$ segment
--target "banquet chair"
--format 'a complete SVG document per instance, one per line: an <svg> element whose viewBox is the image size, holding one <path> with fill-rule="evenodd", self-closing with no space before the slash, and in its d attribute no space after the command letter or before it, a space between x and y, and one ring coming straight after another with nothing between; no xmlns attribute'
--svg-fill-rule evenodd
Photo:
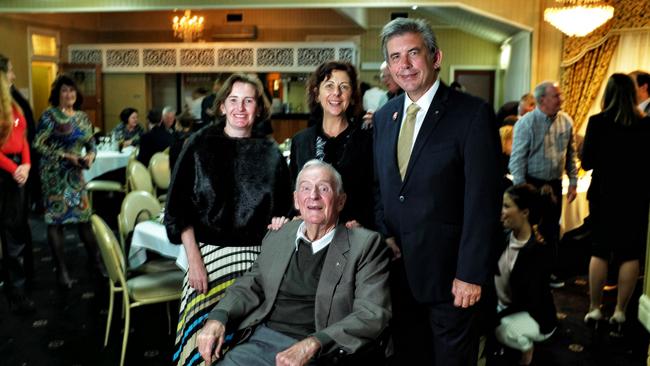
<svg viewBox="0 0 650 366"><path fill-rule="evenodd" d="M149 172L145 166L139 161L135 160L130 162L127 168L126 177L127 175L127 186L129 192L134 191L145 191L149 193L154 194L154 188L151 176Z"/></svg>
<svg viewBox="0 0 650 366"><path fill-rule="evenodd" d="M150 304L167 303L168 329L171 333L171 320L169 302L180 299L182 292L183 273L179 271L171 271L152 274L145 274L131 278L127 280L123 265L124 261L116 237L103 219L96 215L92 215L91 222L109 277L109 306L104 343L104 347L107 346L114 304L115 293L122 292L125 323L124 324L123 339L120 362L120 366L124 365L130 326L131 309Z"/></svg>
<svg viewBox="0 0 650 366"><path fill-rule="evenodd" d="M160 202L152 195L145 191L134 191L127 194L122 203L120 212L118 215L118 228L121 250L123 256L127 262L124 263L124 268L129 268L128 263L129 244L128 239L137 224L143 220L152 219L158 217L162 210ZM174 260L168 259L156 259L148 261L134 270L143 273L148 273L161 272L180 269L176 265Z"/></svg>
<svg viewBox="0 0 650 366"><path fill-rule="evenodd" d="M151 175L156 191L160 190L165 191L169 188L171 176L170 166L169 161L169 155L162 152L158 152L153 155L150 160L149 167L149 171ZM163 203L166 199L166 194L157 197Z"/></svg>

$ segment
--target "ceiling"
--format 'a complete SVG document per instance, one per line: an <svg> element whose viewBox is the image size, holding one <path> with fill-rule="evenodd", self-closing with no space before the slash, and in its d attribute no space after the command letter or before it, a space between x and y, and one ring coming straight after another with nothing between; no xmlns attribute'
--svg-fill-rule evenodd
<svg viewBox="0 0 650 366"><path fill-rule="evenodd" d="M157 0L148 2L149 6L142 4L143 0L132 0L128 2L119 2L103 0L88 1L78 0L57 1L33 0L3 0L0 4L0 13L70 13L83 12L96 14L103 19L101 23L113 23L128 14L131 19L150 19L146 13L153 14L177 9L169 5L174 1ZM498 44L522 31L532 31L527 27L472 8L459 3L447 3L448 5L424 6L417 7L417 12L424 12L434 25L452 27ZM302 6L311 9L327 9L337 12L340 16L333 19L338 27L347 26L341 22L349 21L348 26L369 28L368 14L374 7L354 7L347 4L335 7L316 6L312 3L302 1ZM227 10L227 3L233 3L237 1L222 1L217 5L205 5L204 12ZM272 7L246 8L244 12L253 10L260 11L277 12L282 5L275 1L266 3L276 5ZM395 11L413 12L415 9L409 7L395 8ZM282 26L291 27L292 20L284 18ZM106 10L100 12L100 7L109 1L114 6L106 6ZM129 11L127 3L136 8ZM194 6L202 1L190 1ZM288 6L294 1L283 1ZM297 4L289 7L295 9L299 8ZM197 5L192 8L198 10ZM113 22L108 18L115 18ZM233 5L230 9L236 9Z"/></svg>

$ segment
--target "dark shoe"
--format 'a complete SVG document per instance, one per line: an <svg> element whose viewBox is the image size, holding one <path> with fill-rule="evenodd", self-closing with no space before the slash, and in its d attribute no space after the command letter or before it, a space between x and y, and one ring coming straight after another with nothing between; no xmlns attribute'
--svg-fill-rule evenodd
<svg viewBox="0 0 650 366"><path fill-rule="evenodd" d="M28 297L24 295L12 295L8 300L10 309L13 313L21 315L26 315L34 313L35 309L35 305L33 301Z"/></svg>
<svg viewBox="0 0 650 366"><path fill-rule="evenodd" d="M566 283L555 275L553 273L550 277L549 287L550 285L550 287L555 289L564 287Z"/></svg>

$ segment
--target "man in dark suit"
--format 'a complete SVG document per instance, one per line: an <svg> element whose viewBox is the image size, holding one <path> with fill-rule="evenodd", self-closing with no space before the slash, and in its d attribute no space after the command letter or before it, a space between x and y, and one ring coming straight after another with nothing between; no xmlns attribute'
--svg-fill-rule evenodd
<svg viewBox="0 0 650 366"><path fill-rule="evenodd" d="M288 223L278 231L270 231L264 239L260 255L252 267L229 288L210 314L197 339L198 350L209 365L217 358L223 359L217 365L306 365L312 358L323 364L331 364L321 358L332 354L356 356L385 330L391 315L390 296L388 285L388 253L379 233L360 228L347 228L345 224L338 224L338 218L346 199L339 173L329 164L316 160L309 160L297 176L294 203L303 218ZM226 334L226 327L229 331L239 330L251 337L241 341L222 358L220 353ZM353 365L374 364L379 360L350 360L343 357L343 363Z"/></svg>
<svg viewBox="0 0 650 366"><path fill-rule="evenodd" d="M500 200L500 144L491 107L481 99L453 90L439 81L438 77L442 56L431 28L422 20L398 18L387 24L381 34L383 53L393 77L406 94L391 100L374 115L374 155L380 202L377 208L378 225L385 235L395 257L391 274L394 321L391 325L394 335L397 364L476 365L478 350L478 336L476 326L476 305L481 297L481 287L489 281L495 258L495 232L498 228Z"/></svg>
<svg viewBox="0 0 650 366"><path fill-rule="evenodd" d="M148 166L150 160L153 155L166 149L174 142L174 126L176 121L175 110L171 107L168 106L164 108L163 107L162 116L152 110L148 116L149 122L152 127L149 131L143 134L140 139L140 146L137 158L141 162L146 166ZM158 122L154 119L158 117Z"/></svg>

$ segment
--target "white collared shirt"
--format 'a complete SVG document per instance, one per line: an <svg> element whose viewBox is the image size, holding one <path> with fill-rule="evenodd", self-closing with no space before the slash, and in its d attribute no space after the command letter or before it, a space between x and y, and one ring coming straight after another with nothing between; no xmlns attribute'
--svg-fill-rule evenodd
<svg viewBox="0 0 650 366"><path fill-rule="evenodd" d="M306 234L306 228L304 220L300 225L297 231L295 243L295 248L297 252L298 248L298 244L301 239L307 243L310 243L312 248L312 254L315 254L329 245L333 239L336 231L336 227L330 231L321 238L312 242L312 241L307 238Z"/></svg>
<svg viewBox="0 0 650 366"><path fill-rule="evenodd" d="M433 85L419 98L417 102L413 102L405 91L404 95L405 97L402 123L404 122L407 113L407 109L412 103L416 103L420 108L416 116L415 126L414 127L413 140L411 144L411 150L415 143L418 134L424 121L426 115L436 93L439 87L440 82L437 78Z"/></svg>

